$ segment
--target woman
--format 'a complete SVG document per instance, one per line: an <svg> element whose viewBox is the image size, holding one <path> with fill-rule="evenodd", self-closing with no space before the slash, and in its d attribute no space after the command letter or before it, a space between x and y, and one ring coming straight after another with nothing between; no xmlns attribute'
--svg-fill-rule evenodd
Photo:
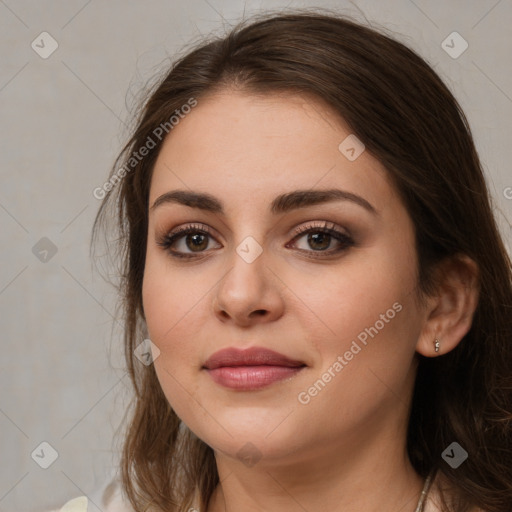
<svg viewBox="0 0 512 512"><path fill-rule="evenodd" d="M299 12L265 16L239 26L225 37L205 42L179 60L153 91L141 111L136 128L105 185L94 192L104 199L94 227L117 217L127 364L136 394L124 446L117 497L119 509L166 511L310 511L503 512L512 510L511 387L511 265L494 220L482 171L467 122L455 99L433 70L414 52L385 35L333 14Z"/></svg>

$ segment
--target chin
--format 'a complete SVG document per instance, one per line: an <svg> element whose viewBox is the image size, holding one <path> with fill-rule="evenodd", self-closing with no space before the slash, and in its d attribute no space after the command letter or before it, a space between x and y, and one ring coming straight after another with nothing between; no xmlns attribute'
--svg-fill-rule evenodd
<svg viewBox="0 0 512 512"><path fill-rule="evenodd" d="M303 452L305 443L310 444L309 438L305 435L304 424L298 425L290 419L283 420L290 412L280 411L276 414L260 414L253 409L247 408L246 410L237 412L233 410L226 414L217 414L215 420L210 419L206 424L203 422L191 421L189 427L194 433L198 437L215 451L234 459L239 459L248 467L258 461L270 463L282 463L288 459L292 458L295 453Z"/></svg>

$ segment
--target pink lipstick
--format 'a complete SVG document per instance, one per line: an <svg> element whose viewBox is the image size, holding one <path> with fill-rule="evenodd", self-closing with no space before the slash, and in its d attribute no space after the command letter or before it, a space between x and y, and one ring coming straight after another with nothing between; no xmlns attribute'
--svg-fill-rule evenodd
<svg viewBox="0 0 512 512"><path fill-rule="evenodd" d="M291 359L279 353L260 347L254 347L244 350L233 348L224 349L215 353L204 363L203 367L215 382L227 388L239 390L257 390L293 376L306 366L303 362Z"/></svg>

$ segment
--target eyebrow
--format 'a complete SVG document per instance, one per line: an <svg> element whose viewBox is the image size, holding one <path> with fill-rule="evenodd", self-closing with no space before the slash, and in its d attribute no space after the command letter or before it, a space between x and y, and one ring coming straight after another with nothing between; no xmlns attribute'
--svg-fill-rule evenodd
<svg viewBox="0 0 512 512"><path fill-rule="evenodd" d="M297 209L324 203L335 201L350 201L362 207L374 215L378 215L377 209L366 200L360 196L350 192L337 189L327 189L325 190L297 190L279 195L272 202L270 208L270 212L274 214L279 214L288 212ZM222 201L207 193L202 193L184 190L175 190L164 193L156 199L150 209L152 211L164 204L175 203L202 210L214 213L224 214L224 209Z"/></svg>

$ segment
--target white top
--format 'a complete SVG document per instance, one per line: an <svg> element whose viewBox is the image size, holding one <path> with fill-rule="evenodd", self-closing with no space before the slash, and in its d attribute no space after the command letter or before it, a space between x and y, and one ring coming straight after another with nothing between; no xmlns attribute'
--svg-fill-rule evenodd
<svg viewBox="0 0 512 512"><path fill-rule="evenodd" d="M82 496L67 501L61 508L52 510L47 512L96 512L97 510L105 512L134 512L134 510L129 502L123 499L121 492L121 485L119 479L114 479L102 490L95 496L88 497Z"/></svg>
<svg viewBox="0 0 512 512"><path fill-rule="evenodd" d="M61 508L47 511L50 512L135 512L129 501L123 498L120 478L114 478L105 488L93 494L89 497L85 496L80 496L66 502ZM198 500L199 496L196 496L195 507L190 508L190 512L199 512Z"/></svg>

